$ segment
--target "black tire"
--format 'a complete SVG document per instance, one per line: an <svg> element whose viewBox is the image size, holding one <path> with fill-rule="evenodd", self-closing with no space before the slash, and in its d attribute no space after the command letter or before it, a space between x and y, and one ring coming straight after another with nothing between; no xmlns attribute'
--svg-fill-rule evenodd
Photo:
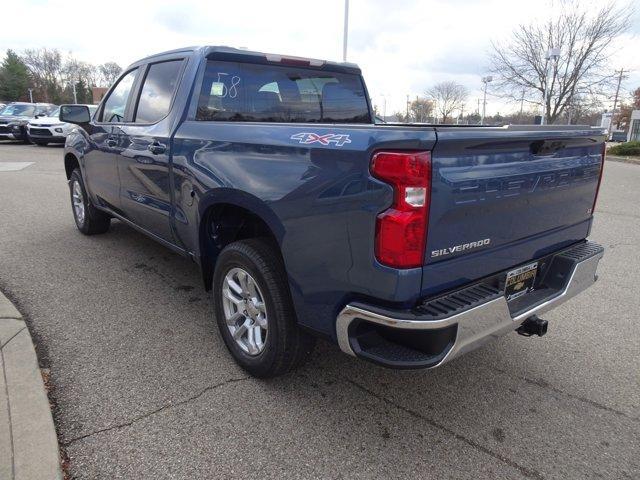
<svg viewBox="0 0 640 480"><path fill-rule="evenodd" d="M77 227L83 234L88 235L99 234L107 232L110 226L110 216L94 207L89 200L82 178L81 171L77 168L72 171L69 181L70 195L73 216ZM76 184L80 190L81 195L78 199L84 208L84 215L80 215L78 210L74 205L74 191Z"/></svg>
<svg viewBox="0 0 640 480"><path fill-rule="evenodd" d="M228 349L238 364L253 376L261 378L269 378L284 374L303 364L312 351L315 344L315 338L300 329L297 323L284 266L277 247L267 239L257 238L234 242L225 247L217 259L213 279L214 310L219 330ZM226 322L223 300L223 289L225 276L235 268L239 268L247 272L255 282L263 298L266 309L267 326L263 349L260 353L251 355L244 351L234 339Z"/></svg>

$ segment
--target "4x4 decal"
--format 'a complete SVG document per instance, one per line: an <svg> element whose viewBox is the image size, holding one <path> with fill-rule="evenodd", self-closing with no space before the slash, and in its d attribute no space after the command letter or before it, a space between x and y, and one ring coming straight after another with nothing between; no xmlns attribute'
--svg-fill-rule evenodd
<svg viewBox="0 0 640 480"><path fill-rule="evenodd" d="M308 132L298 133L291 136L290 139L296 140L301 144L308 144L319 143L322 145L328 145L333 144L336 146L340 147L351 142L350 138L348 134L335 134L331 133L322 135Z"/></svg>

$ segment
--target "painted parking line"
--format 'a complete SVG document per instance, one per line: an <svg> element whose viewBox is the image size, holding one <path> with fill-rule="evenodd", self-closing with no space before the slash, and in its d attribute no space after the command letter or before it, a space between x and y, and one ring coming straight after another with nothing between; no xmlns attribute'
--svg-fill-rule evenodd
<svg viewBox="0 0 640 480"><path fill-rule="evenodd" d="M36 162L0 162L0 172L5 172L20 171Z"/></svg>

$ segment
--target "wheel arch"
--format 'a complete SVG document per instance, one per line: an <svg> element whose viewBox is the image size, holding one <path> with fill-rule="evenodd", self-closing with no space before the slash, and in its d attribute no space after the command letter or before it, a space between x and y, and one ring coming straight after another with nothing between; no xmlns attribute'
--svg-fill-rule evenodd
<svg viewBox="0 0 640 480"><path fill-rule="evenodd" d="M78 158L75 154L71 152L67 152L64 157L64 163L66 176L67 180L70 180L71 174L75 168L80 168L80 163Z"/></svg>
<svg viewBox="0 0 640 480"><path fill-rule="evenodd" d="M199 203L200 220L198 225L199 257L205 289L210 290L212 285L213 272L217 257L222 249L231 242L243 239L263 237L271 239L280 252L285 229L279 218L267 203L252 195L238 190L225 188L219 188L203 198Z"/></svg>

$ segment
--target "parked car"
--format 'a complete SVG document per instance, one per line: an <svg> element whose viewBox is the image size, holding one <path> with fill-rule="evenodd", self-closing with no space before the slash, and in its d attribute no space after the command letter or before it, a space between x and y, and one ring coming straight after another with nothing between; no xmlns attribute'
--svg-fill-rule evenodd
<svg viewBox="0 0 640 480"><path fill-rule="evenodd" d="M42 116L46 115L58 106L46 103L36 103L12 102L5 106L0 112L0 139L10 139L21 140L28 144L27 125L30 120Z"/></svg>
<svg viewBox="0 0 640 480"><path fill-rule="evenodd" d="M611 135L611 141L616 142L626 142L627 140L627 132L623 131L613 131Z"/></svg>
<svg viewBox="0 0 640 480"><path fill-rule="evenodd" d="M161 53L131 64L106 95L93 118L86 106L61 106L60 120L82 126L68 135L63 155L76 227L86 235L105 233L114 217L201 265L204 287L212 291L215 319L225 343L235 360L254 376L267 377L287 372L307 358L317 335L337 343L344 353L393 368L431 368L449 361L502 334L515 330L526 336L546 334L547 322L537 317L594 284L603 247L588 240L603 167L605 130L572 126L524 126L490 127L376 124L360 69L354 65L217 47L206 47Z"/></svg>
<svg viewBox="0 0 640 480"><path fill-rule="evenodd" d="M28 122L27 127L27 134L30 141L34 144L44 146L50 143L64 143L67 136L76 125L69 123L60 122L59 117L59 107L44 116L36 118ZM95 113L97 105L86 105L91 115Z"/></svg>

